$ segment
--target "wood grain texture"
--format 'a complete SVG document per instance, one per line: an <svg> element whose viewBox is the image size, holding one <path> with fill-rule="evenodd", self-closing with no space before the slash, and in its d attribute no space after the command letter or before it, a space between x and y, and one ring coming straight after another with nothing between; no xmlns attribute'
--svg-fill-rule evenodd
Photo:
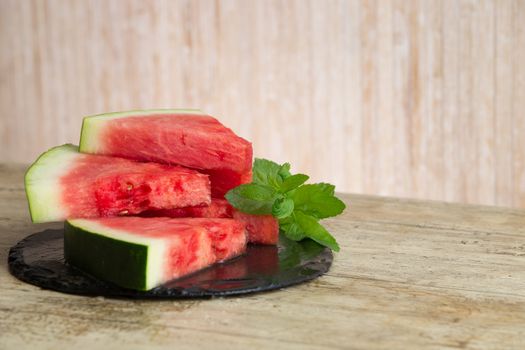
<svg viewBox="0 0 525 350"><path fill-rule="evenodd" d="M217 117L254 143L256 156L291 162L297 171L309 173L315 181L330 181L343 191L525 207L525 65L524 2L519 0L394 0L390 1L366 0L216 1L64 0L36 1L0 0L0 161L27 163L48 147L65 142L77 143L82 115L139 108L198 107Z"/></svg>
<svg viewBox="0 0 525 350"><path fill-rule="evenodd" d="M350 207L344 214L325 223L338 239L341 247L328 274L310 283L278 291L237 298L184 301L140 301L82 297L46 291L19 281L8 273L6 264L8 249L28 234L59 225L31 225L23 190L23 167L0 165L0 349L92 349L98 347L112 349L281 349L522 349L525 333L525 210L355 195L341 195Z"/></svg>

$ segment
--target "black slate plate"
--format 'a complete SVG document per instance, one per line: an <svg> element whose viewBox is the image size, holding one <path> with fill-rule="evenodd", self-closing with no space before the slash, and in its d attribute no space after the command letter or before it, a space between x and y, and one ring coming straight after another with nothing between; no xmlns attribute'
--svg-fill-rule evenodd
<svg viewBox="0 0 525 350"><path fill-rule="evenodd" d="M146 292L125 289L96 279L65 263L63 252L63 230L46 230L26 237L9 250L8 264L11 274L23 281L40 287L65 293L95 296L149 299L206 298L208 297L240 295L282 288L312 280L326 273L330 268L333 258L331 251L310 240L296 242L281 238L278 246L250 245L245 255L211 267L183 278L171 282Z"/></svg>

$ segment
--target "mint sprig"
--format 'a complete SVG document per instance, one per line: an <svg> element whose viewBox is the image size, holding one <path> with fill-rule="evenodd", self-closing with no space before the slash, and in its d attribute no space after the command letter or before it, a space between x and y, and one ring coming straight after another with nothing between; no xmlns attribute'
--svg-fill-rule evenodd
<svg viewBox="0 0 525 350"><path fill-rule="evenodd" d="M339 251L339 246L333 236L320 224L319 220L341 214L347 206L335 195L335 186L326 183L304 184L309 178L306 174L291 174L289 162L281 165L269 160L256 158L254 162L252 183L241 185L229 191L225 197L232 206L242 212L257 215L272 215L278 219L281 232L288 238L295 241L299 241L305 238L309 238L335 251Z"/></svg>

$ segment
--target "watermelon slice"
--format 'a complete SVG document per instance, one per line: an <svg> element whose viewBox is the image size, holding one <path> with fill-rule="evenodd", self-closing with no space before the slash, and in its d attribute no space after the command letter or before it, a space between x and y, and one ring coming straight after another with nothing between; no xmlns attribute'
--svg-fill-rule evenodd
<svg viewBox="0 0 525 350"><path fill-rule="evenodd" d="M123 287L139 290L149 290L170 280L181 277L206 267L218 261L244 253L246 246L246 240L243 225L231 219L185 219L123 217L84 219L68 220L65 225L64 251L66 262L96 277ZM227 247L227 253L221 249Z"/></svg>
<svg viewBox="0 0 525 350"><path fill-rule="evenodd" d="M279 237L279 225L277 220L271 215L253 215L240 212L236 210L224 199L212 198L211 204L207 206L203 206L151 211L146 211L140 215L150 217L170 217L174 218L189 217L218 218L233 218L241 222L246 225L246 230L248 234L248 240L250 243L261 244L276 245Z"/></svg>
<svg viewBox="0 0 525 350"><path fill-rule="evenodd" d="M244 223L246 227L246 231L248 232L249 242L260 244L275 245L278 243L279 235L279 224L275 217L271 215L254 215L240 212L234 209L233 216L234 219Z"/></svg>
<svg viewBox="0 0 525 350"><path fill-rule="evenodd" d="M69 218L85 218L135 214L150 209L173 208L201 205L210 203L210 186L208 176L189 169L152 163L142 163L120 158L83 154L78 152L78 147L71 145L63 145L52 149L42 154L26 173L25 186L33 222L42 222L59 221Z"/></svg>
<svg viewBox="0 0 525 350"><path fill-rule="evenodd" d="M221 198L229 189L250 181L252 164L252 145L214 118L196 110L141 110L135 111L105 114L85 117L82 126L80 145L80 151L86 153L109 155L138 160L180 165L200 170L210 175L213 195Z"/></svg>

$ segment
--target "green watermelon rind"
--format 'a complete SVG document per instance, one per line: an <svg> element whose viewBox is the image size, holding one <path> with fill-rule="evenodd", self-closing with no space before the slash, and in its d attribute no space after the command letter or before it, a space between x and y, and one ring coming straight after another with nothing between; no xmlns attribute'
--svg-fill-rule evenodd
<svg viewBox="0 0 525 350"><path fill-rule="evenodd" d="M93 115L84 117L82 123L79 148L80 152L85 153L99 153L99 148L103 143L100 138L101 132L104 128L105 121L113 119L132 117L144 117L153 115L172 114L182 114L205 115L202 111L195 109L153 109L149 110L135 110L120 112L116 112Z"/></svg>
<svg viewBox="0 0 525 350"><path fill-rule="evenodd" d="M67 174L70 168L79 155L77 146L70 144L66 144L60 146L54 147L40 155L38 159L29 167L25 174L24 181L31 219L35 223L55 221L61 221L67 212L66 208L61 204L62 191L62 187L59 182L61 175Z"/></svg>
<svg viewBox="0 0 525 350"><path fill-rule="evenodd" d="M65 221L64 252L66 261L70 264L93 276L125 288L144 291L152 289L163 281L163 262L167 248L162 239L137 236L132 233L100 225L92 220L77 219Z"/></svg>

